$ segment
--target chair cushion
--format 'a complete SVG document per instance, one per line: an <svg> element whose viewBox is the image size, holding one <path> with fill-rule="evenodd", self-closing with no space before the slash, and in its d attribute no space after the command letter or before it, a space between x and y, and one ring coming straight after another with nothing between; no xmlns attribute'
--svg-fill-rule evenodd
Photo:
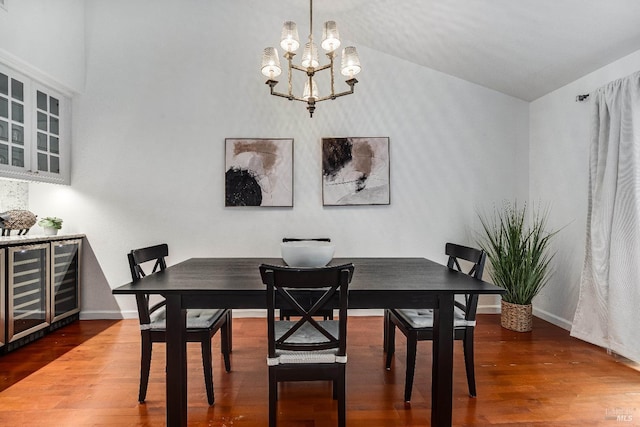
<svg viewBox="0 0 640 427"><path fill-rule="evenodd" d="M189 329L206 329L212 326L224 313L226 309L191 309L187 311L186 327ZM166 329L166 307L162 307L154 312L151 317L151 323L147 325L140 325L141 330L147 330L151 329L158 330L162 330Z"/></svg>
<svg viewBox="0 0 640 427"><path fill-rule="evenodd" d="M272 358L267 357L267 365L272 366L284 364L308 364L325 363L329 364L334 363L340 363L345 364L347 361L347 355L339 356L336 354L339 349L326 349L328 350L308 351L301 351L279 350L276 351L276 357Z"/></svg>
<svg viewBox="0 0 640 427"><path fill-rule="evenodd" d="M292 336L287 339L286 343L322 343L330 341L313 326L307 322L302 325ZM283 335L297 323L296 321L277 321L274 323L275 329L275 334L276 340L280 339ZM339 322L336 320L329 320L325 321L318 321L318 323L332 335L337 338L338 334Z"/></svg>
<svg viewBox="0 0 640 427"><path fill-rule="evenodd" d="M348 357L336 355L338 348L313 351L276 350L276 357L271 358L267 357L267 365L272 366L283 364L325 363L346 363ZM290 337L285 341L292 344L319 343L330 341L314 327L310 323L305 323ZM279 339L298 322L292 321L276 321L274 325L276 339ZM334 320L318 321L329 333L337 338L338 334L339 322Z"/></svg>
<svg viewBox="0 0 640 427"><path fill-rule="evenodd" d="M427 328L433 328L433 309L395 309L394 312L400 316L409 326L416 329ZM471 321L466 320L464 311L457 307L455 307L454 314L454 327L464 328L465 327L473 327L477 324L475 320Z"/></svg>

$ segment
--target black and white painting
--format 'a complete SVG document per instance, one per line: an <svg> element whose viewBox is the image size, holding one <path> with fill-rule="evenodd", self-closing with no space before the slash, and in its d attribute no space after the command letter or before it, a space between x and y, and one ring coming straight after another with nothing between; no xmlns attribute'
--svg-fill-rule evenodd
<svg viewBox="0 0 640 427"><path fill-rule="evenodd" d="M256 206L293 207L293 139L235 139L227 138L225 142L226 149L225 164L225 206Z"/></svg>
<svg viewBox="0 0 640 427"><path fill-rule="evenodd" d="M359 137L355 138L322 138L323 200L323 205L390 205L390 174L389 137L374 137L368 138Z"/></svg>

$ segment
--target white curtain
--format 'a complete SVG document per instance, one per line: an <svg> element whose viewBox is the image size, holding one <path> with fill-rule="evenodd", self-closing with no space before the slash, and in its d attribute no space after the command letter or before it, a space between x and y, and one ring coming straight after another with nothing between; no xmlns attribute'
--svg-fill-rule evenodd
<svg viewBox="0 0 640 427"><path fill-rule="evenodd" d="M632 360L640 362L640 71L630 76L610 83L591 94L593 104L590 158L586 253L581 279L580 295L571 332L573 336L611 350Z"/></svg>

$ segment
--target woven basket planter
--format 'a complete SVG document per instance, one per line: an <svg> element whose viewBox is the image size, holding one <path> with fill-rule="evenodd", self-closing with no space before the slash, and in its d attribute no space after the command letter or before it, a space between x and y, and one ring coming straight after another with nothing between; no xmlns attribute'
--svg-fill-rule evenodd
<svg viewBox="0 0 640 427"><path fill-rule="evenodd" d="M524 305L510 303L503 300L501 303L501 327L518 332L528 332L532 330L532 304Z"/></svg>

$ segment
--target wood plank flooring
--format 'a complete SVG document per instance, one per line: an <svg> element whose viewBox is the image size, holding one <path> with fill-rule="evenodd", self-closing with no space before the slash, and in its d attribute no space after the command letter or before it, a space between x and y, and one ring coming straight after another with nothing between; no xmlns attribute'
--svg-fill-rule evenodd
<svg viewBox="0 0 640 427"><path fill-rule="evenodd" d="M476 374L478 398L468 398L460 341L455 343L453 422L454 426L640 426L640 373L602 349L569 337L568 332L536 318L533 333L516 333L500 328L498 315L479 315L476 337ZM147 403L137 403L139 372L139 336L137 320L118 321L80 321L65 327L25 347L0 357L0 426L161 426L165 424L164 345L155 346ZM397 350L391 372L384 369L381 317L353 317L349 319L347 418L349 426L428 426L430 417L431 343L419 343L417 368L412 403L406 406L403 401L405 342L401 333L397 338ZM236 318L234 322L234 344L231 373L225 373L219 351L219 336L214 341L214 381L216 404L210 407L207 403L198 345L189 345L188 405L190 426L232 427L267 426L266 323L264 319ZM286 383L280 388L279 427L320 427L336 425L336 404L331 398L330 383Z"/></svg>

